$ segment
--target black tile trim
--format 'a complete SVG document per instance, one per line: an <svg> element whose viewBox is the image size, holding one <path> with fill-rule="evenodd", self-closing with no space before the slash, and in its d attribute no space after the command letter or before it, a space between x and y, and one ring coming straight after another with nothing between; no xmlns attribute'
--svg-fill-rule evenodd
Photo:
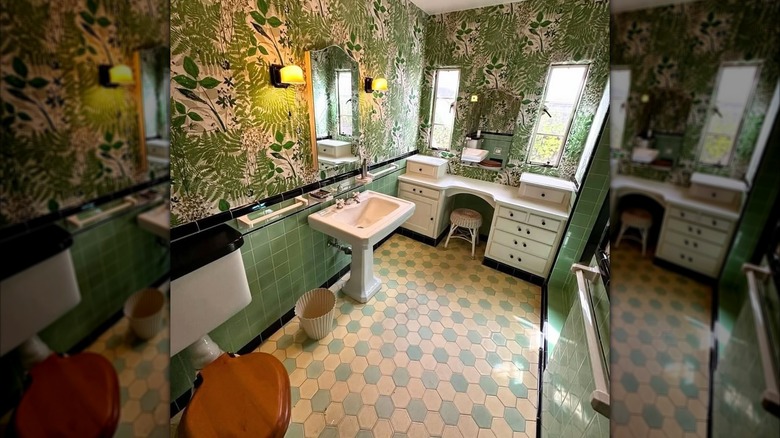
<svg viewBox="0 0 780 438"><path fill-rule="evenodd" d="M484 256L483 265L528 282L541 287L545 285L545 278L539 276L497 261Z"/></svg>
<svg viewBox="0 0 780 438"><path fill-rule="evenodd" d="M710 329L712 340L710 350L710 357L708 382L709 384L708 394L707 423L707 437L713 437L713 421L714 385L715 372L717 367L719 343L717 336L716 329L718 321L719 307L719 291L717 287L713 287L711 303L711 322Z"/></svg>
<svg viewBox="0 0 780 438"><path fill-rule="evenodd" d="M249 204L244 205L232 209L227 212L223 212L191 222L176 226L171 229L171 241L176 240L201 231L205 229L201 224L206 224L212 227L219 224L245 215L261 208L266 208L315 190L326 187L353 177L360 175L361 171L358 169L352 171L309 184L286 192L255 201ZM368 169L373 170L398 161L403 160L418 153L417 149L400 156L369 166ZM197 228L192 228L192 223L197 223ZM230 213L230 217L222 216L226 213Z"/></svg>
<svg viewBox="0 0 780 438"><path fill-rule="evenodd" d="M237 354L242 355L250 353L259 347L263 341L269 338L280 329L295 316L294 311L294 307L286 312L277 320L273 322L258 335L251 340L243 347L238 350ZM178 397L170 403L170 416L172 417L185 408L190 400L192 390L188 389L185 393ZM346 274L350 269L350 265L348 265L335 274L319 287L328 288L334 284ZM374 246L376 248L387 239L387 237Z"/></svg>
<svg viewBox="0 0 780 438"><path fill-rule="evenodd" d="M0 241L5 240L16 235L32 231L36 229L56 222L71 215L106 203L132 194L171 180L168 174L160 177L131 186L106 195L95 198L76 206L64 208L58 211L34 218L27 221L9 225L0 228Z"/></svg>
<svg viewBox="0 0 780 438"><path fill-rule="evenodd" d="M704 284L710 287L714 290L717 288L717 279L711 278L705 275L656 257L654 257L653 262L655 265L689 278Z"/></svg>
<svg viewBox="0 0 780 438"><path fill-rule="evenodd" d="M547 313L548 289L546 284L541 287L541 307L540 330L542 334L542 344L539 350L538 373L538 393L536 423L536 437L542 437L542 414L543 392L543 373L546 369L547 363L547 354L548 346L546 333Z"/></svg>
<svg viewBox="0 0 780 438"><path fill-rule="evenodd" d="M421 234L414 231L400 227L395 231L402 235L423 243L430 246L436 247L446 237L448 230L446 229L435 239Z"/></svg>

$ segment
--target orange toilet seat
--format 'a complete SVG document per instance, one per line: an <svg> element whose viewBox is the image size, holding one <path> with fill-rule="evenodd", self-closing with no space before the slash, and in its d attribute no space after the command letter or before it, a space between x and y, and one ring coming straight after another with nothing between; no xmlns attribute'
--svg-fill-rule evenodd
<svg viewBox="0 0 780 438"><path fill-rule="evenodd" d="M270 354L257 352L241 356L232 356L224 353L200 372L202 380L185 410L179 426L179 436L188 438L215 437L238 437L277 438L283 437L289 425L291 412L291 394L289 377L282 363Z"/></svg>
<svg viewBox="0 0 780 438"><path fill-rule="evenodd" d="M64 358L54 353L30 370L31 383L24 393L14 415L13 423L16 434L19 438L56 437L112 437L118 425L120 410L120 397L118 376L110 361L99 354L86 352Z"/></svg>

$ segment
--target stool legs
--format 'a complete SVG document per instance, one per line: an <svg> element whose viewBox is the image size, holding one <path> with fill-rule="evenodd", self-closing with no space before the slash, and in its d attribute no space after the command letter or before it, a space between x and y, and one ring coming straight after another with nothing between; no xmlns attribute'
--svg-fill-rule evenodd
<svg viewBox="0 0 780 438"><path fill-rule="evenodd" d="M472 236L471 243L472 248L471 255L472 259L476 258L475 257L475 250L476 242L478 238L478 234L477 229L468 229L471 233L471 238Z"/></svg>
<svg viewBox="0 0 780 438"><path fill-rule="evenodd" d="M626 223L622 224L615 244L615 248L618 248L621 241L625 232L628 228L629 227Z"/></svg>
<svg viewBox="0 0 780 438"><path fill-rule="evenodd" d="M453 224L452 224L446 240L445 243L444 247L447 248L451 237L454 233L457 228L457 225Z"/></svg>
<svg viewBox="0 0 780 438"><path fill-rule="evenodd" d="M645 228L640 230L642 239L642 255L644 258L646 251L647 239L649 232L648 234L648 229Z"/></svg>

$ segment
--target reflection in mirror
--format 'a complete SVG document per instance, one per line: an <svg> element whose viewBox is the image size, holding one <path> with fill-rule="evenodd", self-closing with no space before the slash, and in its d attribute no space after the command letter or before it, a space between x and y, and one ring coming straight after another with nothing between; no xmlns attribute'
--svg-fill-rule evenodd
<svg viewBox="0 0 780 438"><path fill-rule="evenodd" d="M507 90L501 89L488 89L480 95L476 96L477 100L473 107L468 124L467 135L461 161L479 167L491 170L501 170L507 162L522 100L520 97Z"/></svg>
<svg viewBox="0 0 780 438"><path fill-rule="evenodd" d="M136 57L136 69L139 73L139 84L136 91L141 110L139 113L140 141L142 145L142 152L145 144L146 158L150 166L160 165L167 166L169 161L169 133L170 129L169 116L170 94L170 49L164 45L155 47L139 50Z"/></svg>
<svg viewBox="0 0 780 438"><path fill-rule="evenodd" d="M355 169L358 162L356 140L359 136L358 126L359 114L358 110L359 74L357 62L338 46L331 46L322 50L309 52L313 113L310 117L313 125L315 143L313 147L316 153L321 178L325 178L343 173Z"/></svg>

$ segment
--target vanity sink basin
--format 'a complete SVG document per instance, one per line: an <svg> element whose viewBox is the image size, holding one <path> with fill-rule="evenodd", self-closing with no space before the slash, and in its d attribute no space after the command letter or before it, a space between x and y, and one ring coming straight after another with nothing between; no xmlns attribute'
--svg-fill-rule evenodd
<svg viewBox="0 0 780 438"><path fill-rule="evenodd" d="M335 205L308 216L309 225L316 230L340 240L344 241L352 246L352 257L350 277L342 289L346 294L358 301L365 303L380 289L381 283L373 272L373 245L386 237L408 219L414 213L415 203L372 191L365 191L359 195L360 203L354 203L339 208Z"/></svg>
<svg viewBox="0 0 780 438"><path fill-rule="evenodd" d="M416 205L412 202L372 191L365 191L359 195L360 202L347 205L340 209L335 205L316 213L309 215L308 220L311 227L316 230L346 242L354 246L372 246L388 235L411 216Z"/></svg>
<svg viewBox="0 0 780 438"><path fill-rule="evenodd" d="M141 228L165 239L169 239L170 227L170 211L169 206L165 203L162 204L137 216L137 221L140 227Z"/></svg>

